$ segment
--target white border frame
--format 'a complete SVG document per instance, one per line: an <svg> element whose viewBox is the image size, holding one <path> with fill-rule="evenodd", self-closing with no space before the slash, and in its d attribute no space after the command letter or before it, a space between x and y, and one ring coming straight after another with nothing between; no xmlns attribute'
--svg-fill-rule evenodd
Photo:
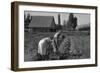
<svg viewBox="0 0 100 73"><path fill-rule="evenodd" d="M95 45L96 47L95 40L95 36L96 38L95 33L95 20L96 22L95 17L95 9L89 9L73 8L69 8L65 7L67 8L57 7L53 7L37 6L30 6L24 5L26 6L22 5L19 5L19 10L18 15L19 13L18 17L19 16L18 20L19 19L19 40L18 45L19 43L18 49L19 55L18 53L18 58L19 68L28 68L43 67L58 66L62 66L67 65L69 66L74 65L78 65L91 64L95 64ZM74 13L72 12L77 13L89 13L91 16L91 20L90 18L91 24L91 29L90 34L91 32L90 38L91 36L90 41L91 39L90 48L91 48L90 52L91 56L90 54L91 58L89 59L79 59L75 60L77 59L73 60L61 60L57 61L59 60L55 61L38 61L28 62L24 62L24 33L23 35L24 31L24 10L35 11L41 11L56 12L60 12L58 11L63 12L68 12L72 13L70 12Z"/></svg>

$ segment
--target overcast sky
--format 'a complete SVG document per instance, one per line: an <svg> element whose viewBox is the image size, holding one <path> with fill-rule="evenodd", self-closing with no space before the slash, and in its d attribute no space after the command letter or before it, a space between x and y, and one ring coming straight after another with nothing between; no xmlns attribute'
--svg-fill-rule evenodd
<svg viewBox="0 0 100 73"><path fill-rule="evenodd" d="M40 12L28 11L23 12L27 15L28 13L33 16L54 16L55 22L57 25L58 23L58 14L60 14L61 20L61 25L63 25L63 21L65 20L68 21L69 13L64 13L60 12L62 13L52 12ZM85 24L90 24L90 14L85 14L87 13L83 14L85 13L73 13L75 17L76 16L78 20L77 19L78 25L85 25L83 24L87 25Z"/></svg>

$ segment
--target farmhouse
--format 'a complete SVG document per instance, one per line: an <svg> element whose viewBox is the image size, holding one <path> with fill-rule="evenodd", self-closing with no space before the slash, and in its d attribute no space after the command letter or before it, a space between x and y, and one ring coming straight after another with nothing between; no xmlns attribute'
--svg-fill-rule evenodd
<svg viewBox="0 0 100 73"><path fill-rule="evenodd" d="M55 32L56 30L56 26L55 21L53 16L32 16L32 19L29 25L29 28L33 30L31 31L38 32L38 31L41 32Z"/></svg>

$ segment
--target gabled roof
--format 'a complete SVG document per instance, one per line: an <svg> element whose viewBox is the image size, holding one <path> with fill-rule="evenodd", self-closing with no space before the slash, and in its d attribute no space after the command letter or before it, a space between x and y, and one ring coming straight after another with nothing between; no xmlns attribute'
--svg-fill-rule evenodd
<svg viewBox="0 0 100 73"><path fill-rule="evenodd" d="M29 25L29 27L51 27L51 25L54 20L54 17L52 16L32 16L32 19ZM54 23L55 23L56 22L54 22Z"/></svg>

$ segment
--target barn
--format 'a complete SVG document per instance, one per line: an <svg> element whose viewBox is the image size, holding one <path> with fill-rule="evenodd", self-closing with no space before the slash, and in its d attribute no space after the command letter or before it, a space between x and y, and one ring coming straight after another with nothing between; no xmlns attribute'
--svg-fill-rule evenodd
<svg viewBox="0 0 100 73"><path fill-rule="evenodd" d="M29 28L33 30L31 31L38 32L55 32L56 30L56 26L55 21L53 16L32 16L32 19L29 25Z"/></svg>

